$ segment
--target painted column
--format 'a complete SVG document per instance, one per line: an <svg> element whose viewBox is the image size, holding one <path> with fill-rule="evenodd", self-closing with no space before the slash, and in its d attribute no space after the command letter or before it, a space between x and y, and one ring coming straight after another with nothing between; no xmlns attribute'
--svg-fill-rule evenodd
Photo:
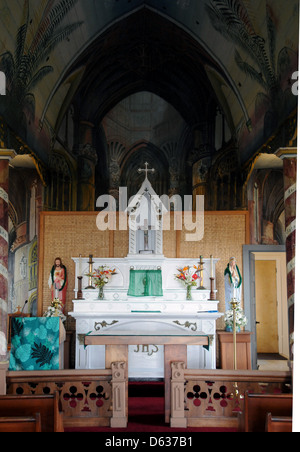
<svg viewBox="0 0 300 452"><path fill-rule="evenodd" d="M16 151L0 149L0 363L3 363L7 361L7 325L8 303L8 226L8 215L9 201L8 197L9 179L9 161L16 156Z"/></svg>
<svg viewBox="0 0 300 452"><path fill-rule="evenodd" d="M296 236L296 205L297 187L296 183L297 177L297 148L280 148L276 153L277 156L283 160L284 192L284 199L286 223L286 243L287 265L287 279L288 301L289 336L290 342L290 360L293 361L294 347L294 314L295 292L295 258Z"/></svg>

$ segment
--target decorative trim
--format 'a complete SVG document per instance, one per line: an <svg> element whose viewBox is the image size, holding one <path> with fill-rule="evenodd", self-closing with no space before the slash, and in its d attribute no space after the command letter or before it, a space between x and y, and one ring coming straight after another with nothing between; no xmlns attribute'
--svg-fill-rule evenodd
<svg viewBox="0 0 300 452"><path fill-rule="evenodd" d="M192 331L196 332L197 330L197 323L191 323L188 321L186 321L186 322L182 324L177 320L178 321L174 321L172 322L178 325L189 329L189 327Z"/></svg>
<svg viewBox="0 0 300 452"><path fill-rule="evenodd" d="M8 233L1 225L0 227L0 237L2 237L8 244Z"/></svg>
<svg viewBox="0 0 300 452"><path fill-rule="evenodd" d="M287 267L287 273L290 273L294 268L295 270L295 258L292 259L292 260L288 262Z"/></svg>
<svg viewBox="0 0 300 452"><path fill-rule="evenodd" d="M296 229L296 220L295 220L291 222L289 226L287 226L286 231L286 238L293 233Z"/></svg>
<svg viewBox="0 0 300 452"><path fill-rule="evenodd" d="M109 324L104 320L105 321L99 322L95 322L95 323L94 327L95 331L100 331L102 326L102 328L106 328L108 327L116 324L120 322L115 320L113 322Z"/></svg>
<svg viewBox="0 0 300 452"><path fill-rule="evenodd" d="M0 262L0 275L1 275L6 279L8 279L8 272L7 268L5 268Z"/></svg>
<svg viewBox="0 0 300 452"><path fill-rule="evenodd" d="M292 186L287 189L284 196L284 200L286 201L292 194L296 193L297 189L297 184L293 184Z"/></svg>
<svg viewBox="0 0 300 452"><path fill-rule="evenodd" d="M8 194L1 186L0 189L0 196L7 204L9 201L9 199Z"/></svg>

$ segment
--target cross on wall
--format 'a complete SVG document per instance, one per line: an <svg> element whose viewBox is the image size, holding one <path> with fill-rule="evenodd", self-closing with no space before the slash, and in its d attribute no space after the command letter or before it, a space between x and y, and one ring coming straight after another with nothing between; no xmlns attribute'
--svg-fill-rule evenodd
<svg viewBox="0 0 300 452"><path fill-rule="evenodd" d="M143 169L139 168L138 171L139 175L140 174L144 172L146 176L147 179L148 177L148 173L153 173L151 174L155 173L155 169L149 169L148 166L149 168L149 163L147 162L146 161L145 166L147 168Z"/></svg>

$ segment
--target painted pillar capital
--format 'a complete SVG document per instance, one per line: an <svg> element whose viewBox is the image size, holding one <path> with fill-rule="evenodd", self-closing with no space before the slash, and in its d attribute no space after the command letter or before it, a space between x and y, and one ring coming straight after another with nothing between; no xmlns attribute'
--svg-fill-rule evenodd
<svg viewBox="0 0 300 452"><path fill-rule="evenodd" d="M16 157L17 155L16 151L11 149L0 149L0 160L6 160L10 161Z"/></svg>

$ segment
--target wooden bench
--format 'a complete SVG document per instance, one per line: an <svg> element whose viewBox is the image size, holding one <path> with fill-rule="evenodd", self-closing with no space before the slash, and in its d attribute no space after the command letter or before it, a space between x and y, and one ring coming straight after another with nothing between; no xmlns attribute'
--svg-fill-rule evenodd
<svg viewBox="0 0 300 452"><path fill-rule="evenodd" d="M36 415L32 417L0 417L0 433L12 433L16 432L21 433L34 433L42 431L41 424L41 417L39 413L36 413Z"/></svg>
<svg viewBox="0 0 300 452"><path fill-rule="evenodd" d="M64 432L63 421L63 416L59 409L59 395L57 391L52 395L29 395L24 396L8 395L0 397L0 417L18 417L29 416L31 417L36 415L36 413L40 413L41 421L41 428L42 432Z"/></svg>
<svg viewBox="0 0 300 452"><path fill-rule="evenodd" d="M282 416L278 417L273 416L271 412L267 414L266 425L266 432L271 433L292 433L293 429L293 424L292 417Z"/></svg>
<svg viewBox="0 0 300 452"><path fill-rule="evenodd" d="M246 392L244 402L244 409L243 413L239 414L239 431L244 432L265 432L266 418L267 414L271 412L273 416L279 417L283 416L292 417L292 412L293 398L292 394L254 394Z"/></svg>

